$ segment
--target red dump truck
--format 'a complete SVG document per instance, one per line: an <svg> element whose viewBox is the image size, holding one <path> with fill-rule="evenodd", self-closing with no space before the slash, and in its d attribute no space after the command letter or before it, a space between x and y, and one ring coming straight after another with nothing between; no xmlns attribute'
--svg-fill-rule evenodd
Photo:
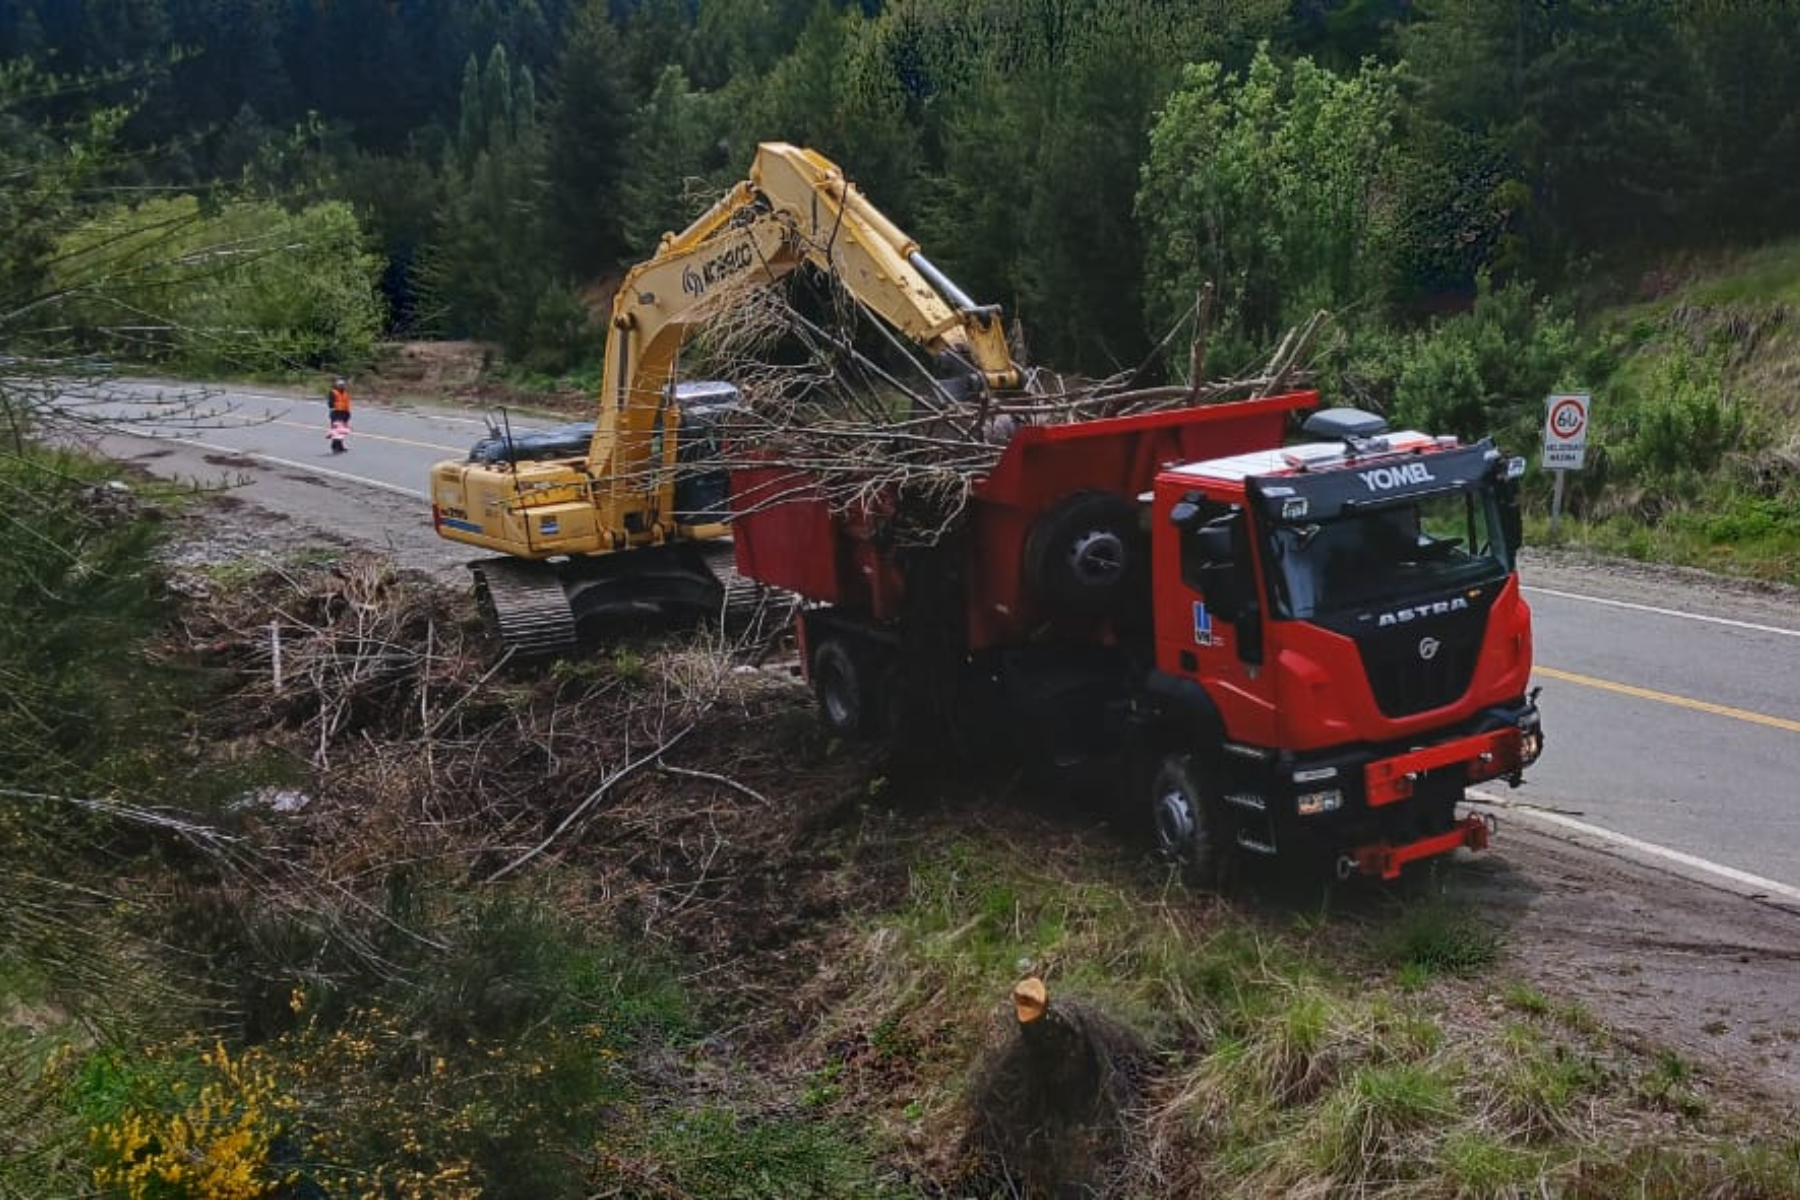
<svg viewBox="0 0 1800 1200"><path fill-rule="evenodd" d="M836 513L800 474L777 466L733 473L734 545L739 573L803 597L797 641L825 723L840 734L871 737L905 727L979 753L1006 748L1034 764L1108 763L1164 856L1204 881L1229 853L1319 855L1340 873L1394 878L1408 862L1487 845L1488 824L1457 812L1468 785L1501 778L1516 786L1542 749L1539 712L1531 691L1532 629L1514 566L1521 534L1516 485L1524 466L1488 443L1388 430L1379 418L1349 409L1319 409L1314 391L1253 400L1018 430L973 495L954 532L930 546L907 545L881 504Z"/></svg>

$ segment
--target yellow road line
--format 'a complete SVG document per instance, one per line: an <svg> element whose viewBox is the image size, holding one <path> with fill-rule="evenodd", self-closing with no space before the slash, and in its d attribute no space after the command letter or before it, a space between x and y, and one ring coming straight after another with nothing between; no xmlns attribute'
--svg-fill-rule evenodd
<svg viewBox="0 0 1800 1200"><path fill-rule="evenodd" d="M1585 686L1767 726L1800 734L1800 721L1702 701L1691 698L1536 665L1534 674L1546 678Z"/></svg>
<svg viewBox="0 0 1800 1200"><path fill-rule="evenodd" d="M369 433L356 429L353 424L351 437L354 439L387 441L392 443L442 451L450 455L462 455L467 453L467 447L454 447L390 435L384 435ZM308 424L278 419L268 423L299 429L316 430L321 437L326 433L324 429Z"/></svg>

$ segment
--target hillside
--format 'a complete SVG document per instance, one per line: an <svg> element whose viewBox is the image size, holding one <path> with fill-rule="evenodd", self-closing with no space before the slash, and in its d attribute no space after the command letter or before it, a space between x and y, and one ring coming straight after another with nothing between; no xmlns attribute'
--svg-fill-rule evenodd
<svg viewBox="0 0 1800 1200"><path fill-rule="evenodd" d="M1594 380L1594 454L1587 469L1572 479L1571 514L1589 520L1566 529L1570 544L1789 583L1800 580L1800 244L1791 240L1758 249L1676 259L1645 275L1630 302L1601 309L1589 320L1595 339L1609 348L1606 371Z"/></svg>

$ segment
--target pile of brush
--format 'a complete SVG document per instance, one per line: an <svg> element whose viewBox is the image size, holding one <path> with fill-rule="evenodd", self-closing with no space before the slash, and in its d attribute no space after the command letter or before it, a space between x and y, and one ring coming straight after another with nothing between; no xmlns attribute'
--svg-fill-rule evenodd
<svg viewBox="0 0 1800 1200"><path fill-rule="evenodd" d="M930 545L958 523L974 481L992 469L1017 428L1116 417L1264 396L1309 384L1308 359L1328 318L1322 311L1288 333L1261 370L1231 378L1177 385L1142 386L1145 368L1094 380L1025 367L1022 388L1005 394L989 392L963 363L932 362L841 293L835 293L829 324L799 312L782 288L751 290L696 341L708 376L729 379L738 388L740 408L727 422L721 438L723 460L710 456L701 469L775 467L794 472L794 486L770 488L755 504L778 504L794 495L823 496L836 511L880 511L903 540ZM1196 304L1187 376L1202 380L1210 290ZM1150 358L1164 358L1172 333ZM1015 360L1024 358L1015 329Z"/></svg>

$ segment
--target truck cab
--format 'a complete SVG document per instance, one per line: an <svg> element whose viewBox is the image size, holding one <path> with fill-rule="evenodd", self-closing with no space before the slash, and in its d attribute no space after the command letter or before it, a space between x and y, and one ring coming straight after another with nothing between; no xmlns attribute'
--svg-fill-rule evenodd
<svg viewBox="0 0 1800 1200"><path fill-rule="evenodd" d="M1520 525L1515 486L1524 462L1505 458L1486 440L1469 445L1413 431L1388 433L1378 417L1332 408L1308 419L1309 442L1164 467L1155 479L1151 510L1154 666L1148 691L1160 724L1194 733L1160 763L1151 798L1160 844L1175 857L1210 854L1221 839L1267 854L1309 847L1332 855L1341 876L1359 872L1391 878L1409 861L1487 843L1485 822L1455 815L1467 785L1500 778L1516 784L1542 749L1538 711L1527 691L1532 659L1530 615L1514 570Z"/></svg>

